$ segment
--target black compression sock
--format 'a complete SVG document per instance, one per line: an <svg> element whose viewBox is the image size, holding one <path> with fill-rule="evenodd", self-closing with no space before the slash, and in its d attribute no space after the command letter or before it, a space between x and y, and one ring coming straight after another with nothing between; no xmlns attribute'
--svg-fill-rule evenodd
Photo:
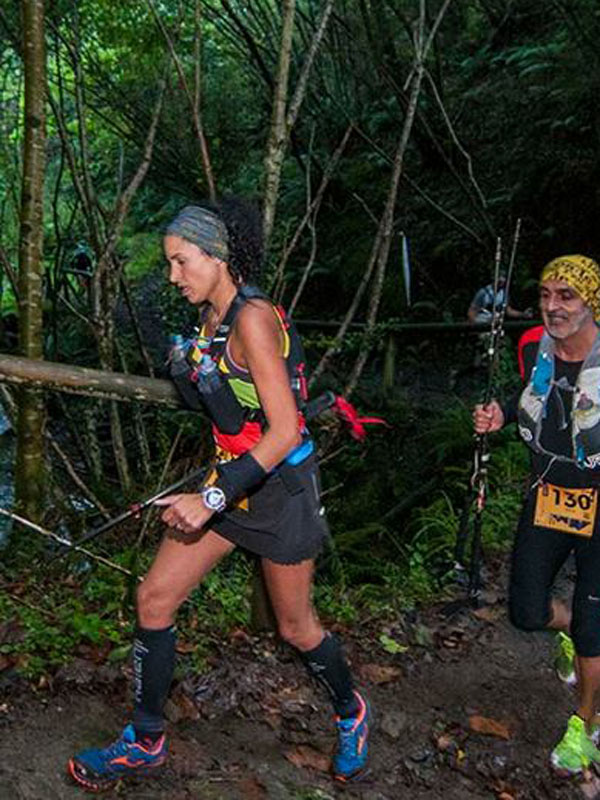
<svg viewBox="0 0 600 800"><path fill-rule="evenodd" d="M164 730L163 708L172 680L175 658L175 628L171 626L160 630L151 630L138 627L135 634L133 649L133 657L135 705L133 722L137 738L141 740L149 739L156 742Z"/></svg>
<svg viewBox="0 0 600 800"><path fill-rule="evenodd" d="M301 659L310 673L326 688L330 695L336 712L342 718L353 716L358 712L358 703L354 691L354 687L350 671L337 638L327 632L320 644L315 648L309 651L298 651Z"/></svg>

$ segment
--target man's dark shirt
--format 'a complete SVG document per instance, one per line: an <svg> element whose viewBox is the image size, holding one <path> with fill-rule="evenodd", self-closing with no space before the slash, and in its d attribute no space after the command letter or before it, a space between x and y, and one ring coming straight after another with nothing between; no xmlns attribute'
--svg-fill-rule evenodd
<svg viewBox="0 0 600 800"><path fill-rule="evenodd" d="M544 449L556 454L572 457L573 451L571 425L571 414L574 394L572 390L575 386L583 362L567 362L555 356L554 363L554 384L565 378L569 388L564 388L554 385L549 395L542 424L540 443ZM543 475L545 481L559 486L584 488L594 485L600 485L600 470L581 469L573 462L555 461L551 464L552 456L542 453L537 453L531 450L532 473L535 479ZM538 328L528 332L523 336L519 346L519 357L525 386L529 381L537 356L542 329L537 337ZM506 423L517 421L518 402L521 392L517 392L503 407Z"/></svg>

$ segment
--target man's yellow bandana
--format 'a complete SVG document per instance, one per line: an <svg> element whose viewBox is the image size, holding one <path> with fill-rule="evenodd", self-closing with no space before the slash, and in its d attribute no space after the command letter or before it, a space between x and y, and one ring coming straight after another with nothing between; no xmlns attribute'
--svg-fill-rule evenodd
<svg viewBox="0 0 600 800"><path fill-rule="evenodd" d="M600 267L593 259L580 255L569 255L556 258L546 265L541 274L540 283L550 280L563 281L578 293L586 305L590 307L596 321L600 323Z"/></svg>

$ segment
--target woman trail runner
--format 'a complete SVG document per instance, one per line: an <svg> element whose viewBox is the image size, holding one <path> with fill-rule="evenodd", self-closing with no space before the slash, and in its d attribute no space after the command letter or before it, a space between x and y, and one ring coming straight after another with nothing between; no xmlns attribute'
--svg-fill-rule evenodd
<svg viewBox="0 0 600 800"><path fill-rule="evenodd" d="M185 207L168 226L163 242L171 282L188 302L203 309L203 330L186 348L176 348L172 364L175 381L191 404L201 402L211 415L218 459L214 471L199 492L170 495L158 501L167 530L151 568L137 591L137 625L133 653L135 701L133 718L116 741L105 748L85 750L72 758L67 768L75 780L90 791L104 788L124 777L149 774L165 762L168 750L162 711L172 678L175 656L175 616L180 605L209 571L238 545L261 558L265 580L282 638L295 647L310 673L328 690L335 710L338 745L333 761L334 777L345 782L365 770L370 709L355 687L338 640L323 629L310 599L315 560L329 533L320 498L319 475L312 441L301 412L304 377L299 342L291 325L267 298L250 286L261 265L261 229L247 205L231 200L214 208L194 206Z"/></svg>

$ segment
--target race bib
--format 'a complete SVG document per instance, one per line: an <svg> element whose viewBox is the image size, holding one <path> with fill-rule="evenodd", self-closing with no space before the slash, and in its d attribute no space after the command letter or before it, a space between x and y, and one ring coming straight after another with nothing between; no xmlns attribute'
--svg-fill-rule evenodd
<svg viewBox="0 0 600 800"><path fill-rule="evenodd" d="M593 534L597 505L597 493L595 488L578 489L574 488L568 489L547 483L543 483L538 486L537 491L534 524L540 526L563 532L590 538Z"/></svg>

